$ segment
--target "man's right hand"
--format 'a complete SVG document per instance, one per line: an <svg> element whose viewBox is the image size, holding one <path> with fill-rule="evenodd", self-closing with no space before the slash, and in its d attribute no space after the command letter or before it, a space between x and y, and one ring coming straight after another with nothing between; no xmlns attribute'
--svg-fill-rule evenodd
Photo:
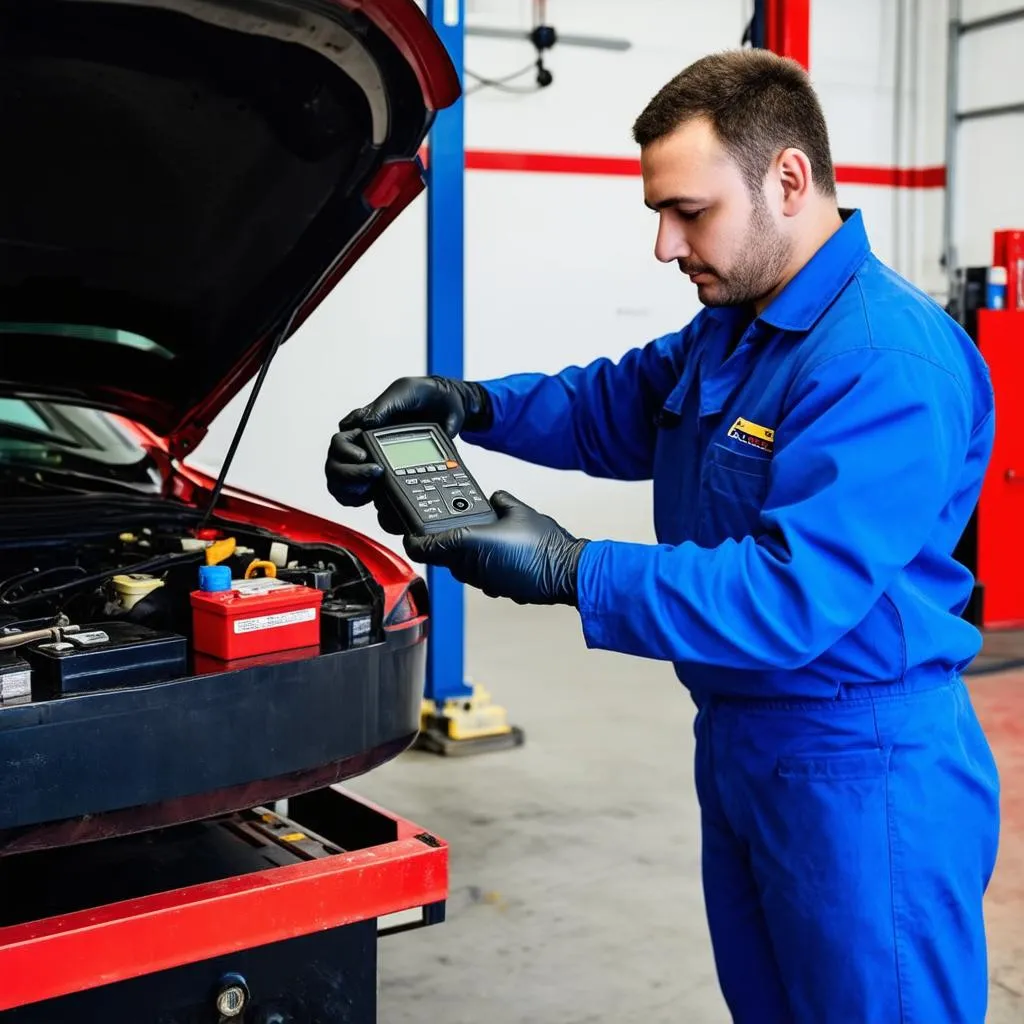
<svg viewBox="0 0 1024 1024"><path fill-rule="evenodd" d="M486 392L479 384L436 376L408 377L397 380L369 404L351 412L339 423L339 430L332 439L325 468L328 490L339 503L348 506L361 506L373 499L375 485L384 472L355 441L360 431L404 423L425 422L438 424L451 438L464 429L477 430L486 429L491 420L491 406Z"/></svg>

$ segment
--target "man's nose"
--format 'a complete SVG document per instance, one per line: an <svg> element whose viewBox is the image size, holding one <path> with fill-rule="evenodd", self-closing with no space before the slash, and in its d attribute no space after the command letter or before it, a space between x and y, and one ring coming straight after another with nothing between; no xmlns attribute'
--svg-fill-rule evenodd
<svg viewBox="0 0 1024 1024"><path fill-rule="evenodd" d="M675 222L663 212L660 216L655 248L655 256L661 263L667 263L689 258L692 253L681 225Z"/></svg>

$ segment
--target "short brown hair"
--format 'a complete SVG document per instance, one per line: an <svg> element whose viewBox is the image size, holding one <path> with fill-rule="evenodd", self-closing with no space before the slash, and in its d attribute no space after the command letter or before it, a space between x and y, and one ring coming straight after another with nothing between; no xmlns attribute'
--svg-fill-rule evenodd
<svg viewBox="0 0 1024 1024"><path fill-rule="evenodd" d="M760 190L772 159L785 148L799 148L807 155L818 192L834 197L836 189L828 133L823 111L805 70L796 62L762 49L740 49L709 55L690 65L658 91L632 126L634 140L643 147L671 133L687 121L707 117L724 146L736 160L753 195Z"/></svg>

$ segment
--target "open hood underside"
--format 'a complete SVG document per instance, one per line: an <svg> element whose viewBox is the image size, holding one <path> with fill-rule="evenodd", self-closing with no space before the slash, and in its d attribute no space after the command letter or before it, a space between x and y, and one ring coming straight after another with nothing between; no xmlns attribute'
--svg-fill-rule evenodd
<svg viewBox="0 0 1024 1024"><path fill-rule="evenodd" d="M126 415L166 437L179 454L196 443L213 417L254 373L269 343L297 308L300 322L380 231L423 187L416 155L437 109L454 102L460 90L445 51L411 0L0 0L0 108L4 110L0 218L0 391L100 407Z"/></svg>

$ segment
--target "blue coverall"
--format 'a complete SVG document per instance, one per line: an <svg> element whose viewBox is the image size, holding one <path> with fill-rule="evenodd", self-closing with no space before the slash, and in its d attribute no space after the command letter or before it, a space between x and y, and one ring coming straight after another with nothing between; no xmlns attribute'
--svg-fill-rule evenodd
<svg viewBox="0 0 1024 1024"><path fill-rule="evenodd" d="M493 402L493 427L463 439L538 464L623 480L653 479L656 545L594 540L584 550L578 573L579 612L587 645L671 662L697 704L695 778L702 813L703 875L709 924L722 991L737 1023L983 1024L988 975L981 900L994 866L998 835L998 775L960 674L979 650L980 634L959 616L973 587L970 574L950 556L978 498L994 435L993 395L987 369L967 334L937 305L872 255L860 211L843 211L843 225L759 317L734 307L703 309L689 325L624 355L552 375L520 374L483 382Z"/></svg>

